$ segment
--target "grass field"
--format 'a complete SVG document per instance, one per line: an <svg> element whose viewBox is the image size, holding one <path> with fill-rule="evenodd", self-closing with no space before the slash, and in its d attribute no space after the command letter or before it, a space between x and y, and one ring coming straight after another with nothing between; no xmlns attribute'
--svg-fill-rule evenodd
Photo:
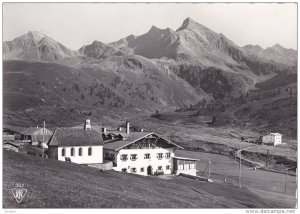
<svg viewBox="0 0 300 214"><path fill-rule="evenodd" d="M3 151L4 164L3 167L3 208L36 208L40 207L57 208L76 208L80 207L93 208L224 208L228 207L235 208L255 207L260 208L274 207L279 206L273 202L263 199L245 188L239 189L233 186L219 183L202 183L198 184L193 180L181 177L170 180L163 180L157 177L146 177L121 173L113 171L101 172L97 169L71 163L61 162L13 152L9 151ZM13 197L10 189L14 187L15 183L24 183L24 188L28 189L26 196L19 205Z"/></svg>
<svg viewBox="0 0 300 214"><path fill-rule="evenodd" d="M285 178L287 181L287 196L295 197L295 194L297 186L296 180L296 176L292 176L288 175L261 170L254 170L246 166L242 166L242 186L247 188L270 192L271 193L285 195ZM226 182L236 186L238 186L238 182L239 170L238 162L224 155L220 155L201 152L196 152L181 150L176 151L176 155L200 159L200 160L197 164L197 170L199 170L199 176L203 173L209 161L211 162L210 169L210 176L213 180L223 182L226 177ZM208 169L203 175L204 176L208 176ZM291 207L293 204L291 202Z"/></svg>

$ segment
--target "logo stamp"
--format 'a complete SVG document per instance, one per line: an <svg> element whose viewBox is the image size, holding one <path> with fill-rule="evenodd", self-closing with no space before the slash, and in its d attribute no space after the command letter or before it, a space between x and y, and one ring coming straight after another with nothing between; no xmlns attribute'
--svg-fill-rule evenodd
<svg viewBox="0 0 300 214"><path fill-rule="evenodd" d="M15 188L11 189L12 193L14 197L18 203L21 203L25 196L27 192L27 190L28 189L24 188L24 184L20 183L16 183L15 186Z"/></svg>

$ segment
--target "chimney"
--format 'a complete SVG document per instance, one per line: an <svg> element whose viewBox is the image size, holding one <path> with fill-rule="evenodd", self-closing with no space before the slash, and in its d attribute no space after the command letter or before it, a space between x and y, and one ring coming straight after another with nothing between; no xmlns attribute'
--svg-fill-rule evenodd
<svg viewBox="0 0 300 214"><path fill-rule="evenodd" d="M126 122L126 134L128 134L129 136L130 130L130 126L129 122Z"/></svg>
<svg viewBox="0 0 300 214"><path fill-rule="evenodd" d="M106 133L106 128L104 127L102 127L102 133Z"/></svg>
<svg viewBox="0 0 300 214"><path fill-rule="evenodd" d="M84 130L87 131L92 129L91 126L90 119L86 119L84 125Z"/></svg>
<svg viewBox="0 0 300 214"><path fill-rule="evenodd" d="M119 126L118 129L118 131L122 131L122 127Z"/></svg>

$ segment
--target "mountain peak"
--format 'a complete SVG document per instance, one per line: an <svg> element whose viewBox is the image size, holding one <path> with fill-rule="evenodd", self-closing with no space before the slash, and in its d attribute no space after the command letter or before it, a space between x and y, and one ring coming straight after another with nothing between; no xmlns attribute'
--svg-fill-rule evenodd
<svg viewBox="0 0 300 214"><path fill-rule="evenodd" d="M30 31L25 35L28 36L32 38L37 42L41 41L42 39L46 37L47 36L37 31Z"/></svg>
<svg viewBox="0 0 300 214"><path fill-rule="evenodd" d="M92 43L92 45L102 45L103 43L97 40L94 40Z"/></svg>
<svg viewBox="0 0 300 214"><path fill-rule="evenodd" d="M163 30L153 25L150 29L149 32L157 32L161 30Z"/></svg>
<svg viewBox="0 0 300 214"><path fill-rule="evenodd" d="M242 48L247 49L259 50L263 50L263 48L261 46L257 45L247 44L249 45L246 45Z"/></svg>
<svg viewBox="0 0 300 214"><path fill-rule="evenodd" d="M201 25L195 21L191 18L189 17L187 17L183 22L183 24L175 31L180 31L185 29L192 28L198 25Z"/></svg>
<svg viewBox="0 0 300 214"><path fill-rule="evenodd" d="M285 48L281 46L281 45L277 43L278 44L273 45L272 48L275 49L285 49Z"/></svg>

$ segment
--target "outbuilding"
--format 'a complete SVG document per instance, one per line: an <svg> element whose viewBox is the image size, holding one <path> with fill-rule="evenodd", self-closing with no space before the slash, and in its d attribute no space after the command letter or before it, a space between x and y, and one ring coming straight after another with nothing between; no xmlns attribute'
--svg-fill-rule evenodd
<svg viewBox="0 0 300 214"><path fill-rule="evenodd" d="M269 133L269 134L262 136L261 137L261 142L264 144L271 145L275 146L281 144L282 142L282 134L278 133Z"/></svg>

